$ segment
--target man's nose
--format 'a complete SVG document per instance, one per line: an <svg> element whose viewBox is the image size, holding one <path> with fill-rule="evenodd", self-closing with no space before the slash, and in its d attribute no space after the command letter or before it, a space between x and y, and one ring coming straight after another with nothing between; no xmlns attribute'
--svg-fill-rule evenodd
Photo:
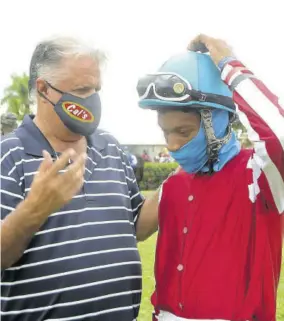
<svg viewBox="0 0 284 321"><path fill-rule="evenodd" d="M168 150L171 151L178 151L176 150L180 149L181 145L180 144L174 135L169 134L166 139L167 145Z"/></svg>

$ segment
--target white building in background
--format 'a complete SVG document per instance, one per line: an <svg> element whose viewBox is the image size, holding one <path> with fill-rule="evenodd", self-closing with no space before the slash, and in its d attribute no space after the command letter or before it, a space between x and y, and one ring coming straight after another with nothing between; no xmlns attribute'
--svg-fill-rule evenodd
<svg viewBox="0 0 284 321"><path fill-rule="evenodd" d="M135 144L131 143L133 144L122 144L123 149L124 148L127 147L128 149L132 154L139 155L141 156L144 152L145 151L147 152L153 162L154 160L154 158L162 152L166 146L165 145L165 144L142 144Z"/></svg>

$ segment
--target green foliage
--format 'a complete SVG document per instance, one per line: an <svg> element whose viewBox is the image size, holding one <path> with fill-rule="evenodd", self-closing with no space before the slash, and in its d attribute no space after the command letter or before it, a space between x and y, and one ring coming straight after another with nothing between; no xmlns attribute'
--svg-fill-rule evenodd
<svg viewBox="0 0 284 321"><path fill-rule="evenodd" d="M243 124L238 120L234 122L232 126L233 130L237 133L236 134L240 131L241 131L241 137L239 139L243 148L250 148L252 147L252 143L251 142L247 137L247 131Z"/></svg>
<svg viewBox="0 0 284 321"><path fill-rule="evenodd" d="M243 125L239 120L237 120L232 124L233 130L237 132L239 129L240 131L241 129L242 133L246 132L246 129Z"/></svg>
<svg viewBox="0 0 284 321"><path fill-rule="evenodd" d="M1 106L8 105L8 111L14 113L19 121L21 121L25 115L31 113L29 96L28 87L28 82L29 78L25 73L22 75L11 75L11 85L7 87L4 91L4 96L1 101Z"/></svg>
<svg viewBox="0 0 284 321"><path fill-rule="evenodd" d="M164 180L176 169L178 165L175 163L145 163L143 180L139 183L141 191L142 190L152 190L157 189Z"/></svg>

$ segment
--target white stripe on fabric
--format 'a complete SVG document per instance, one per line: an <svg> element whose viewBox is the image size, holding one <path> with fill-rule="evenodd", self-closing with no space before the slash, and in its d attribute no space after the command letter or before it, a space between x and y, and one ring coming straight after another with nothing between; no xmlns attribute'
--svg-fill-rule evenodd
<svg viewBox="0 0 284 321"><path fill-rule="evenodd" d="M93 165L97 166L97 163L92 160L88 155L87 158L87 159L91 161Z"/></svg>
<svg viewBox="0 0 284 321"><path fill-rule="evenodd" d="M229 64L226 64L221 74L221 78L223 81L227 78L228 74L232 71L233 67Z"/></svg>
<svg viewBox="0 0 284 321"><path fill-rule="evenodd" d="M256 86L251 79L244 79L235 89L243 99L247 102L251 109L255 111L263 120L267 124L278 139L284 151L284 118L280 113L278 109Z"/></svg>
<svg viewBox="0 0 284 321"><path fill-rule="evenodd" d="M110 221L106 221L90 222L74 225L68 225L66 226L49 229L47 229L40 231L35 234L36 236L53 232L60 231L68 229L74 229L87 226L103 225L112 224L132 224L130 225L134 224L132 223L128 220L112 220Z"/></svg>
<svg viewBox="0 0 284 321"><path fill-rule="evenodd" d="M229 80L228 83L228 84L230 87L232 83L237 77L242 75L243 73L240 71L236 71Z"/></svg>
<svg viewBox="0 0 284 321"><path fill-rule="evenodd" d="M85 171L86 171L91 174L93 173L86 167L85 166Z"/></svg>
<svg viewBox="0 0 284 321"><path fill-rule="evenodd" d="M130 197L130 200L132 200L138 196L142 195L139 193L141 192L137 192L137 193ZM131 192L131 191L130 190L130 192Z"/></svg>
<svg viewBox="0 0 284 321"><path fill-rule="evenodd" d="M112 159L121 159L121 158L120 156L106 155L104 156L100 153L93 147L89 148L92 150L103 159L111 158Z"/></svg>
<svg viewBox="0 0 284 321"><path fill-rule="evenodd" d="M138 213L134 218L133 220L135 224L139 216Z"/></svg>
<svg viewBox="0 0 284 321"><path fill-rule="evenodd" d="M134 212L135 212L143 205L144 201L145 200L142 200L137 207L132 210Z"/></svg>
<svg viewBox="0 0 284 321"><path fill-rule="evenodd" d="M0 208L6 209L10 211L14 211L16 209L12 207L11 207L1 204L0 203Z"/></svg>
<svg viewBox="0 0 284 321"><path fill-rule="evenodd" d="M2 190L1 188L0 192L7 195L18 198L23 200L25 198L21 195L10 192L6 190Z"/></svg>
<svg viewBox="0 0 284 321"><path fill-rule="evenodd" d="M113 137L113 135L112 135L108 132L103 132L98 135L103 136L109 136Z"/></svg>
<svg viewBox="0 0 284 321"><path fill-rule="evenodd" d="M111 184L111 183L123 185L127 185L128 184L124 181L111 180L97 181L99 180L94 181L90 181L84 180L84 183L89 184ZM31 188L26 188L25 191L29 191L30 189ZM20 179L21 181L24 180L24 177L21 177ZM22 182L20 182L19 185L20 187L22 184ZM9 179L14 181L17 182L14 179Z"/></svg>
<svg viewBox="0 0 284 321"><path fill-rule="evenodd" d="M24 251L24 254L28 253L45 249L55 247L63 246L69 244L77 244L79 243L93 240L104 239L128 237L132 237L134 238L136 237L132 234L109 234L111 235L106 235L91 237L84 238L55 243L50 244L37 247L33 247L28 249Z"/></svg>
<svg viewBox="0 0 284 321"><path fill-rule="evenodd" d="M5 297L1 296L1 300L5 301L9 301L21 299L37 297L61 292L74 290L76 289L80 289L93 286L104 284L121 281L135 279L141 279L142 277L141 275L138 275L134 276L129 276L117 278L115 278L99 281L83 284L58 289L42 292L33 293L24 295Z"/></svg>
<svg viewBox="0 0 284 321"><path fill-rule="evenodd" d="M108 207L85 207L78 209L74 210L76 209L71 210L58 212L54 213L53 214L48 217L50 217L67 214L81 213L85 211L98 211L103 210L101 211L110 210L125 210L129 212L133 212L131 211L133 210L123 206L110 206Z"/></svg>
<svg viewBox="0 0 284 321"><path fill-rule="evenodd" d="M113 144L109 143L108 146L110 147L114 147L126 157L127 157L127 156L124 151L115 144Z"/></svg>
<svg viewBox="0 0 284 321"><path fill-rule="evenodd" d="M20 180L24 179L25 176L26 177L38 174L38 171L33 171L35 172L28 172L24 173L24 177L19 178L21 179ZM64 172L67 170L62 170L59 172Z"/></svg>
<svg viewBox="0 0 284 321"><path fill-rule="evenodd" d="M239 117L241 122L245 127L247 129L248 137L254 144L254 148L255 152L258 157L259 158L253 157L260 167L265 175L269 185L274 201L279 213L282 213L284 210L284 183L281 174L278 170L276 166L272 161L266 149L265 142L260 141L259 135L255 131L251 126L247 117L244 112L238 111ZM260 161L261 158L262 164Z"/></svg>
<svg viewBox="0 0 284 321"><path fill-rule="evenodd" d="M109 167L107 168L95 168L94 171L111 171L124 172L124 169L120 169Z"/></svg>
<svg viewBox="0 0 284 321"><path fill-rule="evenodd" d="M133 168L130 166L125 164L127 163L123 162L121 163L128 169L132 171L133 171Z"/></svg>
<svg viewBox="0 0 284 321"><path fill-rule="evenodd" d="M16 140L20 141L21 140L17 137L11 137L6 139L5 139L2 141L0 143L1 144L8 141L12 140Z"/></svg>
<svg viewBox="0 0 284 321"><path fill-rule="evenodd" d="M48 306L41 307L37 308L18 310L10 311L0 313L0 314L5 315L13 315L27 313L31 313L48 310L60 307L65 307L69 306L82 304L90 302L98 301L114 297L116 297L125 295L129 295L138 293L142 293L142 290L133 290L131 291L127 291L115 293L110 294L101 296L94 297L77 301L73 301L64 303L60 303Z"/></svg>
<svg viewBox="0 0 284 321"><path fill-rule="evenodd" d="M125 185L127 185L127 183L123 181L112 180L96 181L98 180L94 181L88 181L84 180L85 183L92 184L102 184L109 183L107 184L111 183Z"/></svg>
<svg viewBox="0 0 284 321"><path fill-rule="evenodd" d="M108 313L121 311L128 310L135 308L137 308L141 305L139 304L133 304L135 305L125 307L121 307L104 310L97 312L85 314L78 316L68 317L64 318L48 319L45 321L67 321L80 320L83 318L81 317L87 318L96 316Z"/></svg>
<svg viewBox="0 0 284 321"><path fill-rule="evenodd" d="M10 155L12 151L20 150L24 150L24 148L19 146L12 148L5 154L3 156L0 160L0 163L2 163L6 157Z"/></svg>
<svg viewBox="0 0 284 321"><path fill-rule="evenodd" d="M132 179L127 176L125 176L126 179L132 183L135 183L136 181L136 179Z"/></svg>
<svg viewBox="0 0 284 321"><path fill-rule="evenodd" d="M259 164L255 158L258 156L255 154L253 154L253 156L249 158L247 165L247 169L248 168L252 169L252 175L253 181L252 183L248 185L249 191L249 198L253 204L256 200L257 198L257 196L260 192L260 188L258 182L259 177L261 176L262 170L261 171L262 166L260 165Z"/></svg>
<svg viewBox="0 0 284 321"><path fill-rule="evenodd" d="M9 268L4 271L11 271L20 270L26 268L43 265L45 264L49 264L62 261L84 257L95 255L118 252L131 251L137 251L136 247L132 248L122 248L105 250L90 252L73 255L60 257L54 259L44 260L37 262L22 265Z"/></svg>
<svg viewBox="0 0 284 321"><path fill-rule="evenodd" d="M22 164L23 163L28 163L38 161L43 161L43 158L33 158L31 159L23 159L17 162L15 162L15 166L9 171L8 175L10 176L14 171L17 167L17 166Z"/></svg>
<svg viewBox="0 0 284 321"><path fill-rule="evenodd" d="M129 199L129 195L127 195L119 193L101 193L97 194L86 194L76 195L72 198L74 199L88 197L101 197L114 196L118 196L123 197Z"/></svg>
<svg viewBox="0 0 284 321"><path fill-rule="evenodd" d="M39 277L26 279L18 281L8 282L1 282L1 286L12 286L16 285L23 284L45 280L48 280L53 278L57 278L63 276L72 275L86 272L91 271L116 267L127 265L141 265L141 261L124 261L126 262L114 263L105 265L95 266L90 267L76 270L71 270L71 271L53 274Z"/></svg>
<svg viewBox="0 0 284 321"><path fill-rule="evenodd" d="M5 177L7 176L0 175L0 178L4 180L7 180L12 181L16 183L18 182L13 178L11 177Z"/></svg>

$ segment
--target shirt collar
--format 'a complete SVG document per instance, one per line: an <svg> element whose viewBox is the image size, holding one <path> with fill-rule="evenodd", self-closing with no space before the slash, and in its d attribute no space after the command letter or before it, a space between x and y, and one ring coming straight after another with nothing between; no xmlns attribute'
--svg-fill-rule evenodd
<svg viewBox="0 0 284 321"><path fill-rule="evenodd" d="M33 121L35 115L26 115L23 120L22 124L18 127L16 131L16 135L21 141L23 145L24 149L26 153L31 155L41 157L42 155L42 151L45 150L49 152L52 156L56 157L55 152L50 144L46 138L40 130ZM107 143L103 136L96 132L87 138L89 144L97 150L101 151L106 147Z"/></svg>

